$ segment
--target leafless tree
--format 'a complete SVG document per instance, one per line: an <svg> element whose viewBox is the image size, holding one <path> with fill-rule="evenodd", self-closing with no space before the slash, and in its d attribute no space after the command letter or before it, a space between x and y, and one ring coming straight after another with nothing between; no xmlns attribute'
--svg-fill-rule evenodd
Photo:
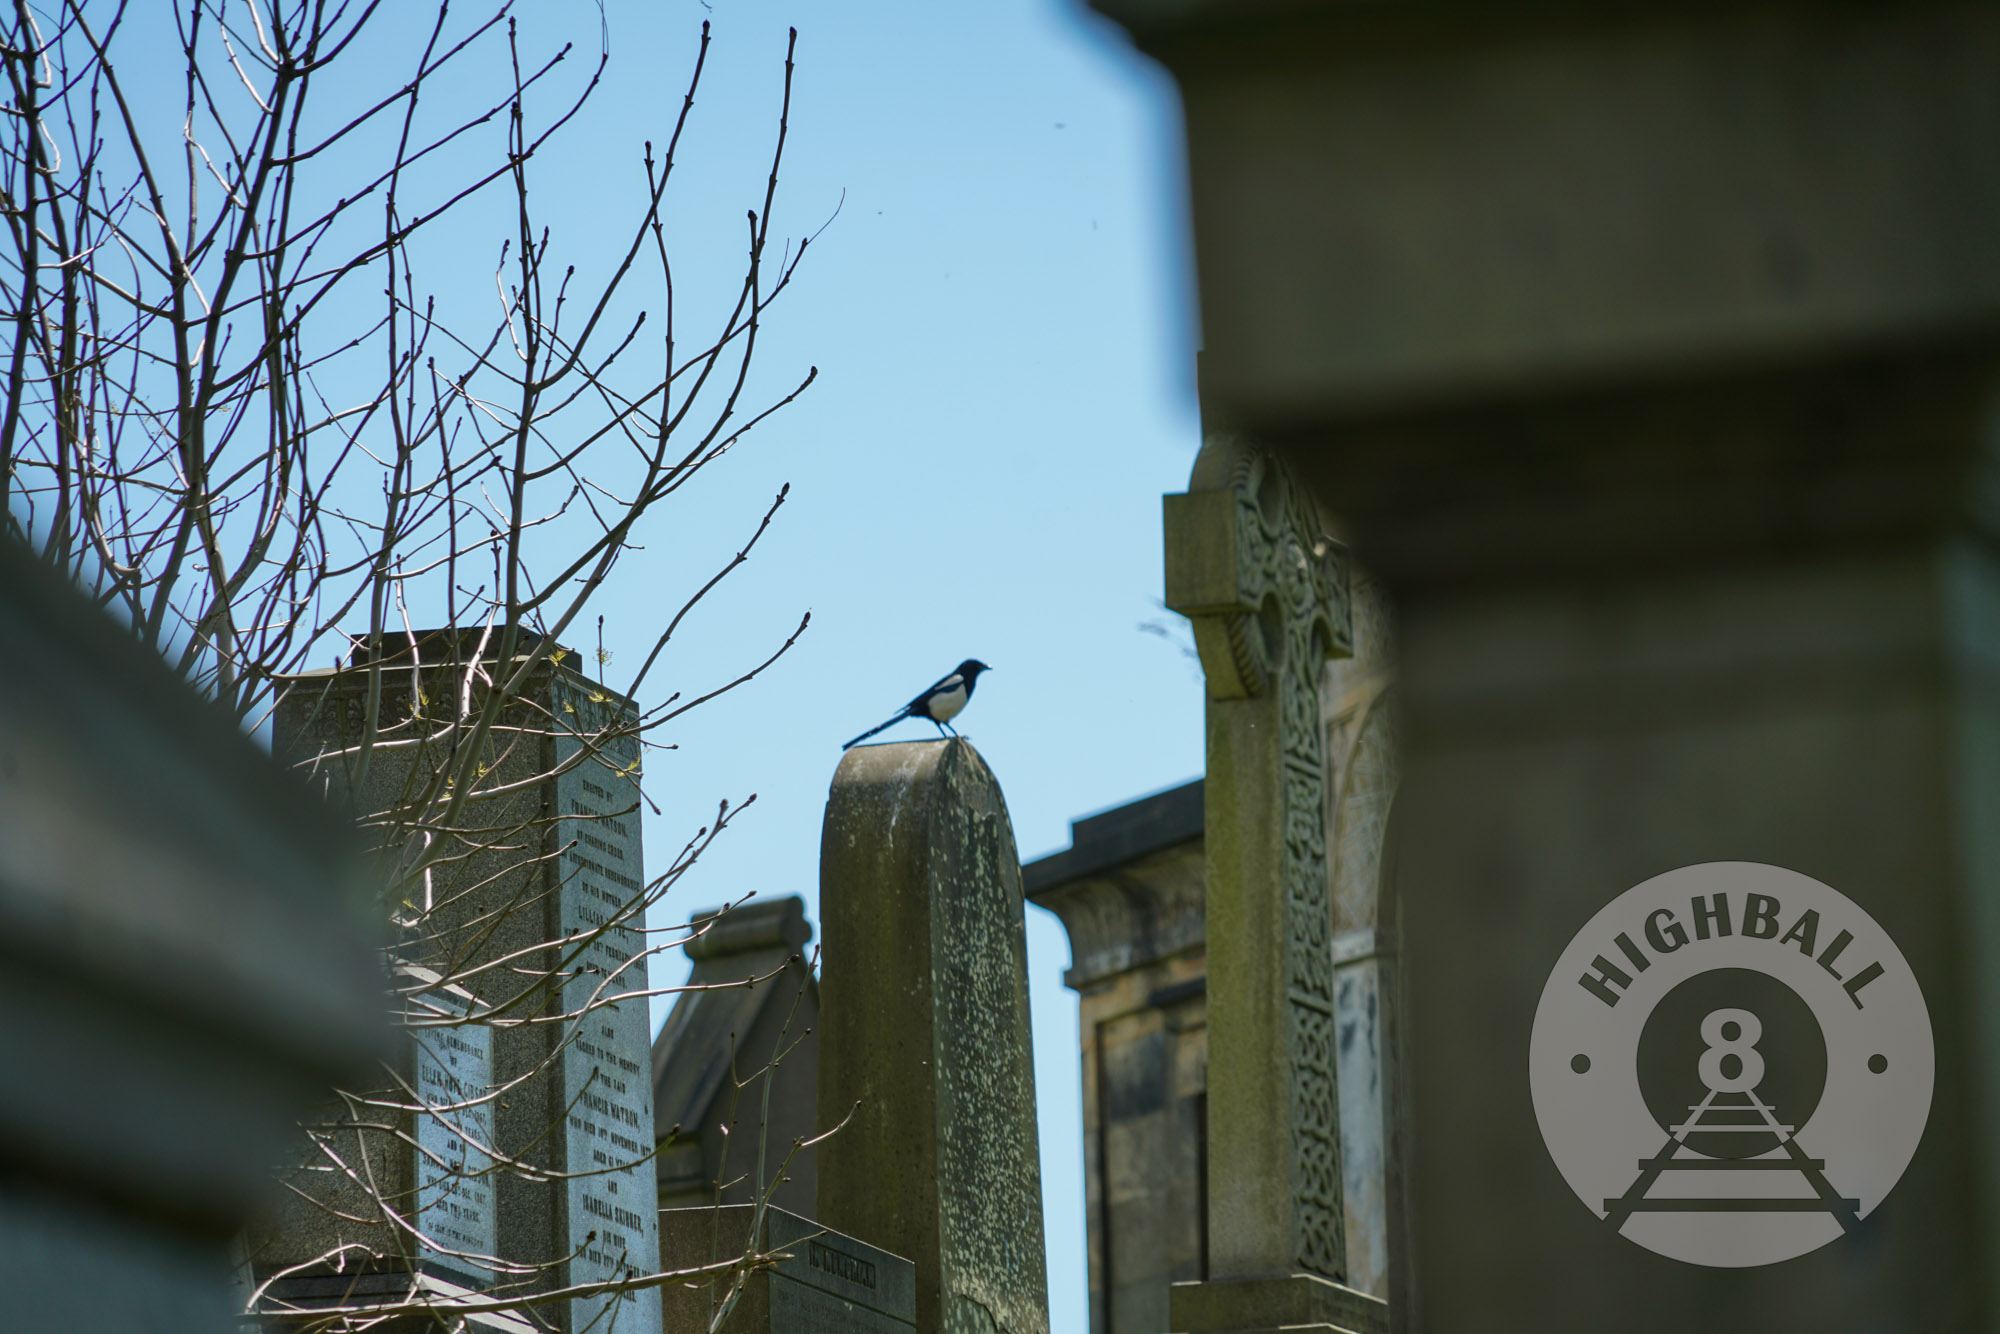
<svg viewBox="0 0 2000 1334"><path fill-rule="evenodd" d="M536 55L506 7L465 21L441 4L421 19L376 0L13 1L0 25L10 100L0 172L0 316L5 322L0 478L6 522L252 733L271 735L334 797L351 805L373 856L401 1010L417 1047L463 1029L549 1035L506 1080L441 1096L401 1065L375 1090L343 1090L302 1155L320 1174L291 1188L367 1240L341 1240L296 1269L359 1274L451 1248L428 1230L417 1181L382 1166L397 1154L439 1173L556 1184L565 1174L534 1153L492 1142L490 1111L553 1070L593 1009L645 1002L617 967L576 990L577 964L595 944L633 939L627 959L680 942L633 933L737 813L726 800L673 860L587 933L524 935L586 819L540 797L563 775L595 771L630 784L635 802L587 819L635 818L641 752L685 712L752 680L795 643L808 622L748 655L734 679L667 694L647 687L687 613L748 557L786 498L746 521L743 547L692 588L633 675L610 686L596 596L662 506L814 381L811 369L769 391L751 377L764 318L791 284L810 243L772 230L793 85L788 47L768 176L745 225L736 294L698 322L679 311L664 214L710 47L705 23L677 115L637 156L645 190L629 217L573 244L582 272L536 220L534 174L606 74L608 44L579 78L571 47ZM566 1299L554 1260L480 1256L495 1282L436 1318L509 1308L536 1322ZM486 246L494 259L492 318L467 319L424 278L441 256ZM392 1301L336 1300L317 1307L307 1327L368 1327L431 1308L422 1292ZM417 1130L444 1124L471 1151L441 1159ZM597 614L595 664L576 653ZM656 1272L589 1289L658 1284Z"/></svg>

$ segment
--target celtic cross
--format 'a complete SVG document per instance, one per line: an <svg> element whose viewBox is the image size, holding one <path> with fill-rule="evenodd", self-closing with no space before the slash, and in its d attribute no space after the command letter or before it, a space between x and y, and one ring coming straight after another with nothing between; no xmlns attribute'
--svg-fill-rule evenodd
<svg viewBox="0 0 2000 1334"><path fill-rule="evenodd" d="M1206 866L1210 1277L1224 1279L1301 1272L1339 1280L1345 1269L1325 805L1327 781L1319 689L1324 662L1352 651L1346 550L1327 537L1313 505L1282 465L1267 454L1218 438L1199 455L1186 494L1165 496L1167 605L1190 618L1207 682Z"/></svg>

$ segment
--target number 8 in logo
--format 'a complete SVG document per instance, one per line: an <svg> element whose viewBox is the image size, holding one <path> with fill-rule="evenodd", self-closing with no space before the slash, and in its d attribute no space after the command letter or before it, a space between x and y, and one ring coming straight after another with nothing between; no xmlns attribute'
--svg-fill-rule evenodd
<svg viewBox="0 0 2000 1334"><path fill-rule="evenodd" d="M1698 1060L1698 1074L1704 1086L1716 1093L1749 1093L1763 1081L1766 1069L1763 1057L1755 1048L1762 1035L1762 1023L1754 1013L1740 1008L1722 1008L1710 1012L1700 1023L1700 1034L1708 1046ZM1738 1068L1733 1076L1724 1073L1724 1061L1733 1057Z"/></svg>

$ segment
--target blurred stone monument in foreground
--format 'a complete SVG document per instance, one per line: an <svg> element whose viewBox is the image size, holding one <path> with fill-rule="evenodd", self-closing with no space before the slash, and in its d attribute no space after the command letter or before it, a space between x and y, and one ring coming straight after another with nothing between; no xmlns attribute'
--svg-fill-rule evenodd
<svg viewBox="0 0 2000 1334"><path fill-rule="evenodd" d="M296 1124L329 1082L364 1076L387 1050L386 990L345 830L218 712L211 712L122 629L15 546L0 542L0 979L0 1161L0 1325L22 1334L93 1329L208 1334L230 1327L228 1240L272 1189L271 1166L294 1148Z"/></svg>
<svg viewBox="0 0 2000 1334"><path fill-rule="evenodd" d="M822 998L819 1121L834 1134L820 1146L817 1222L916 1263L915 1328L922 1334L1049 1334L1020 868L1011 825L997 781L968 741L955 740L856 747L846 753L834 778L824 821L821 854Z"/></svg>
<svg viewBox="0 0 2000 1334"><path fill-rule="evenodd" d="M1405 770L1392 837L1408 974L1412 1303L1397 1315L1432 1333L1616 1327L1633 1333L2000 1329L2000 748L2000 477L1993 441L2000 339L2000 10L1962 3L1563 6L1095 0L1176 75L1185 108L1204 340L1201 385L1206 420L1288 456L1391 597L1400 630ZM1714 860L1770 863L1822 880L1861 906L1896 940L1921 984L1936 1037L1936 1081L1923 1142L1885 1203L1847 1236L1781 1265L1719 1269L1670 1261L1633 1244L1571 1193L1544 1150L1528 1091L1528 1037L1544 982L1574 932L1618 894L1662 872Z"/></svg>

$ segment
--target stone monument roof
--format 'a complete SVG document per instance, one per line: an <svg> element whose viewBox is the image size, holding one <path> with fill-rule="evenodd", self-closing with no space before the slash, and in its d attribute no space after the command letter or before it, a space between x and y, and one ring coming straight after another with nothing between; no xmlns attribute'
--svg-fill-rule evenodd
<svg viewBox="0 0 2000 1334"><path fill-rule="evenodd" d="M1200 838L1204 830L1204 780L1198 779L1072 822L1070 849L1042 857L1023 866L1024 893L1030 899L1068 882L1107 871L1159 851Z"/></svg>
<svg viewBox="0 0 2000 1334"><path fill-rule="evenodd" d="M815 1135L820 988L806 955L813 932L800 897L755 900L694 918L702 933L685 944L692 963L688 991L681 993L652 1047L656 1141L661 1145L656 1170L663 1209L715 1204L719 1180L722 1204L745 1203L757 1198L757 1186L748 1178L763 1144L772 1203L809 1213L814 1205L816 1149L789 1147ZM731 1079L732 1061L743 1088L738 1093Z"/></svg>

